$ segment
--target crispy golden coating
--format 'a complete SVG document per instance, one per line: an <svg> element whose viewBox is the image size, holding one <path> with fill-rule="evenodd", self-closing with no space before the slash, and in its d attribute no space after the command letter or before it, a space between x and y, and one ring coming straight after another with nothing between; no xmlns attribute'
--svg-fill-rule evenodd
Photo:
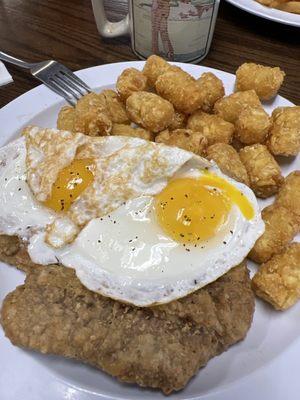
<svg viewBox="0 0 300 400"><path fill-rule="evenodd" d="M169 124L169 129L172 130L184 128L186 127L187 120L187 116L184 114L177 111L175 111L175 114L173 119L170 125Z"/></svg>
<svg viewBox="0 0 300 400"><path fill-rule="evenodd" d="M0 235L0 261L16 267L24 272L28 272L33 270L38 266L32 262L28 254L26 246L22 243L18 237L5 235Z"/></svg>
<svg viewBox="0 0 300 400"><path fill-rule="evenodd" d="M274 110L272 114L273 124L270 130L270 133L267 144L270 150L274 155L293 156L297 155L300 151L300 106L293 107L280 107Z"/></svg>
<svg viewBox="0 0 300 400"><path fill-rule="evenodd" d="M89 93L78 100L75 108L71 107L63 107L60 112L58 117L57 124L58 129L63 129L75 132L80 132L92 136L102 136L109 135L112 128L112 123L111 116L108 110L105 96L101 94Z"/></svg>
<svg viewBox="0 0 300 400"><path fill-rule="evenodd" d="M290 108L295 108L293 107L286 107L282 106L284 107L279 107L275 108L272 112L272 118L273 120L277 118L277 116L281 115L285 110L285 109Z"/></svg>
<svg viewBox="0 0 300 400"><path fill-rule="evenodd" d="M262 143L264 142L271 127L271 119L262 107L250 107L243 110L238 117L235 126L236 130L235 135L239 141L245 144L252 145L250 144Z"/></svg>
<svg viewBox="0 0 300 400"><path fill-rule="evenodd" d="M183 71L169 71L159 76L156 82L155 87L158 94L164 98L172 103L177 111L187 114L191 114L202 106L203 100L199 86L194 78L185 72Z"/></svg>
<svg viewBox="0 0 300 400"><path fill-rule="evenodd" d="M293 213L300 217L300 171L294 171L287 176L276 198L276 204L281 205L285 207Z"/></svg>
<svg viewBox="0 0 300 400"><path fill-rule="evenodd" d="M98 95L103 97L106 104L106 108L108 112L110 118L113 123L122 124L128 124L130 123L129 119L127 115L125 106L116 92L108 89L103 91Z"/></svg>
<svg viewBox="0 0 300 400"><path fill-rule="evenodd" d="M164 99L153 93L145 92L142 91L133 93L126 101L126 109L129 116L132 121L150 131L156 133L161 131L166 128L170 125L174 118L174 109L171 103Z"/></svg>
<svg viewBox="0 0 300 400"><path fill-rule="evenodd" d="M248 107L262 107L261 103L255 91L253 90L249 90L247 91L237 92L230 95L222 98L215 103L214 108L214 112L228 122L235 123L238 117L243 110Z"/></svg>
<svg viewBox="0 0 300 400"><path fill-rule="evenodd" d="M249 186L249 180L247 172L245 167L241 161L238 153L233 147L228 144L224 143L217 143L208 147L207 152L207 158L216 162L223 173L236 180L245 184Z"/></svg>
<svg viewBox="0 0 300 400"><path fill-rule="evenodd" d="M287 12L298 14L300 14L300 4L299 0L284 0L286 1L279 0L275 0L277 1L273 1L273 3L272 7L274 7L280 10Z"/></svg>
<svg viewBox="0 0 300 400"><path fill-rule="evenodd" d="M122 100L126 101L129 96L135 92L143 91L147 90L148 86L147 81L147 77L140 71L134 68L126 68L117 79L116 87L119 94Z"/></svg>
<svg viewBox="0 0 300 400"><path fill-rule="evenodd" d="M236 91L242 91L249 90L253 89L261 100L268 100L272 98L276 95L280 88L284 80L285 74L279 67L274 67L274 68L253 63L245 63L240 66L236 72Z"/></svg>
<svg viewBox="0 0 300 400"><path fill-rule="evenodd" d="M93 110L95 113L98 112L106 112L106 104L103 96L101 96L98 94L93 92L86 95L85 95L78 100L75 108L77 112L82 113Z"/></svg>
<svg viewBox="0 0 300 400"><path fill-rule="evenodd" d="M143 74L147 77L149 85L152 87L154 87L158 77L168 71L178 71L181 69L178 67L174 66L170 64L162 58L156 55L151 55L146 61L143 71Z"/></svg>
<svg viewBox="0 0 300 400"><path fill-rule="evenodd" d="M215 102L223 97L225 94L224 86L222 81L212 73L208 72L209 73L203 73L197 81L202 97L202 104L201 109L204 111L209 113L212 112Z"/></svg>
<svg viewBox="0 0 300 400"><path fill-rule="evenodd" d="M216 143L231 143L233 137L234 129L234 125L226 121L217 115L209 114L201 111L197 111L188 118L187 128L201 133L206 137L208 141L208 145L212 145Z"/></svg>
<svg viewBox="0 0 300 400"><path fill-rule="evenodd" d="M122 136L126 136L135 137L147 140L153 141L154 139L154 135L153 133L142 128L138 127L135 128L129 125L125 124L114 124L111 133L111 135Z"/></svg>
<svg viewBox="0 0 300 400"><path fill-rule="evenodd" d="M92 109L88 111L75 112L74 125L74 131L83 133L90 136L105 136L110 134L113 125L111 120L106 112L98 112Z"/></svg>
<svg viewBox="0 0 300 400"><path fill-rule="evenodd" d="M300 243L291 243L286 249L286 250L270 259L267 263L263 264L252 280L252 286L255 294L268 302L277 310L284 310L295 304L300 297Z"/></svg>
<svg viewBox="0 0 300 400"><path fill-rule="evenodd" d="M265 145L260 144L256 144L251 146L247 146L240 150L240 157L242 162L245 166L250 180L250 186L258 197L265 198L273 195L277 193L283 181L280 168L278 164Z"/></svg>
<svg viewBox="0 0 300 400"><path fill-rule="evenodd" d="M171 146L175 146L202 156L205 155L208 142L206 138L200 133L187 129L178 129L173 131L166 130L161 132L156 136L155 141L159 143L163 143Z"/></svg>
<svg viewBox="0 0 300 400"><path fill-rule="evenodd" d="M24 284L8 295L4 301L1 312L1 321L5 334L15 345L39 351L45 354L54 354L77 359L103 370L122 381L159 389L166 394L182 389L200 368L204 366L212 357L223 352L231 345L244 338L251 324L254 308L254 297L250 285L250 281L246 267L244 264L233 269L213 283L181 299L162 306L147 308L140 308L120 303L90 291L84 287L76 277L72 269L59 266L38 267L28 275Z"/></svg>
<svg viewBox="0 0 300 400"><path fill-rule="evenodd" d="M69 106L65 106L63 107L62 107L58 115L57 124L57 128L60 130L74 131L75 109L76 108Z"/></svg>
<svg viewBox="0 0 300 400"><path fill-rule="evenodd" d="M300 14L300 1L298 0L255 0L264 5L284 11L297 14Z"/></svg>
<svg viewBox="0 0 300 400"><path fill-rule="evenodd" d="M283 251L287 245L291 242L300 229L300 217L298 217L288 209L275 203L265 208L262 212L262 217L265 223L265 232L256 242L248 257L252 260L258 263L262 263L268 261L273 256Z"/></svg>

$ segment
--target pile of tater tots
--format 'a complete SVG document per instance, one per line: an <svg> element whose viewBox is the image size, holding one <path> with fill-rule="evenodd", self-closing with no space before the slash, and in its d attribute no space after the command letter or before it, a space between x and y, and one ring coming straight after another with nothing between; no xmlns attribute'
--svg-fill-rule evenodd
<svg viewBox="0 0 300 400"><path fill-rule="evenodd" d="M294 304L300 297L300 243L291 243L300 230L300 171L294 171L284 179L276 157L285 156L287 162L300 151L300 106L276 108L270 116L264 109L261 101L270 100L276 95L283 82L285 73L277 67L271 67L248 63L243 64L236 72L235 92L226 96L222 81L212 73L203 73L197 80L177 66L171 65L158 56L153 55L148 58L142 71L132 68L125 69L117 79L116 90L105 90L98 94L91 93L81 98L75 107L64 106L59 113L57 124L59 129L81 132L91 136L122 135L137 137L179 147L215 161L225 174L251 187L258 198L266 198L276 195L275 202L263 210L262 214L266 227L265 233L260 237L248 257L261 265L252 282L255 293L278 309L283 310Z"/></svg>

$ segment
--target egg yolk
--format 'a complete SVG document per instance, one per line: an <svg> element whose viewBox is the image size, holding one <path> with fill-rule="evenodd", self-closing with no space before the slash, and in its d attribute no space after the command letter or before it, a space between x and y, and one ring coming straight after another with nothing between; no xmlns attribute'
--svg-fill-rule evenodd
<svg viewBox="0 0 300 400"><path fill-rule="evenodd" d="M94 167L93 159L75 159L72 163L60 171L56 181L53 186L51 196L44 204L45 206L50 208L57 212L67 211L72 204L93 181L94 177L93 173Z"/></svg>
<svg viewBox="0 0 300 400"><path fill-rule="evenodd" d="M243 193L222 178L212 174L206 174L199 178L181 178L172 180L162 192L156 197L155 208L158 222L168 236L180 243L196 243L213 237L226 222L233 203L237 205L246 219L252 219L254 215L253 207Z"/></svg>

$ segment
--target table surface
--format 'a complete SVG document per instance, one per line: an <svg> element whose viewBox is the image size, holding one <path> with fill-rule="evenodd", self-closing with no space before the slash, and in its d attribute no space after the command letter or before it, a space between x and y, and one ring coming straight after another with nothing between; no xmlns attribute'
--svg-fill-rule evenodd
<svg viewBox="0 0 300 400"><path fill-rule="evenodd" d="M122 37L115 39L104 39L99 36L95 24L90 0L0 0L0 49L17 57L30 61L40 61L46 59L55 59L63 63L71 69L76 70L96 65L138 59L131 50L129 37ZM238 9L222 0L211 50L205 60L201 64L233 73L242 62L251 60L255 62L279 66L286 72L287 76L280 93L294 103L300 104L300 33L299 28L291 27L256 17ZM0 108L18 96L36 86L38 82L24 71L12 66L8 67L14 79L14 83L0 89ZM126 14L127 0L107 0L106 5L109 18L117 20Z"/></svg>

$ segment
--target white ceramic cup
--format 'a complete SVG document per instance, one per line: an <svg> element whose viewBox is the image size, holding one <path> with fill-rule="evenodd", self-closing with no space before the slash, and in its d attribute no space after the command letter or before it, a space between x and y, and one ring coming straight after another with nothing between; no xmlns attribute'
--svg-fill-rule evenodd
<svg viewBox="0 0 300 400"><path fill-rule="evenodd" d="M205 58L209 51L214 31L220 0L129 0L129 14L122 21L114 23L107 20L104 8L104 0L92 0L93 9L98 31L102 36L113 38L130 32L133 50L140 58L144 59L153 54L157 54L162 56L166 59L183 62L197 62Z"/></svg>

